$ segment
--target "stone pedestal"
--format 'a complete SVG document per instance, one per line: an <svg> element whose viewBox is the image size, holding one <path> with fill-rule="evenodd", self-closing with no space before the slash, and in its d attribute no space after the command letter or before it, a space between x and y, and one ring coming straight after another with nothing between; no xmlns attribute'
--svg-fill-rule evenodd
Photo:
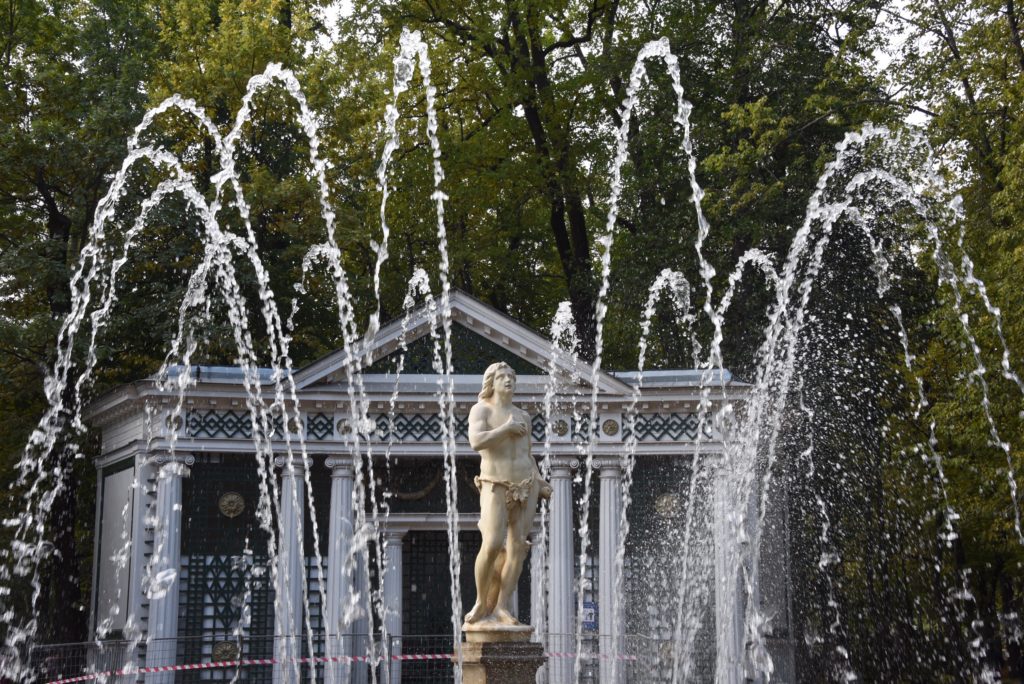
<svg viewBox="0 0 1024 684"><path fill-rule="evenodd" d="M545 663L544 648L541 644L529 641L533 628L527 625L476 625L463 625L466 642L462 645L463 663L463 684L535 684L538 669Z"/></svg>

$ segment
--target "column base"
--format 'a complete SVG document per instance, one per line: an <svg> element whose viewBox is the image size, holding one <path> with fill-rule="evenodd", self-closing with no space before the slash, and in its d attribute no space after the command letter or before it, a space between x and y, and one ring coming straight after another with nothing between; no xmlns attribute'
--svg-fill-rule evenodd
<svg viewBox="0 0 1024 684"><path fill-rule="evenodd" d="M527 630L495 630L493 634L483 630L473 630L474 639L463 644L463 684L535 684L537 671L547 660L542 645L528 640L532 631L529 627ZM495 636L495 640L484 640L488 636Z"/></svg>

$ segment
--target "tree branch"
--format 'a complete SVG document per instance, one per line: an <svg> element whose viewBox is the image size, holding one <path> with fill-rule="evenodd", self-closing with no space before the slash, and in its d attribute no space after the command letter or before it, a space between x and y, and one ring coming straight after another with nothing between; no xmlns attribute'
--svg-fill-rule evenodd
<svg viewBox="0 0 1024 684"><path fill-rule="evenodd" d="M1017 51L1018 63L1024 71L1024 45L1022 41L1018 21L1015 11L1014 0L1006 0L1006 13L1011 35L1011 39Z"/></svg>
<svg viewBox="0 0 1024 684"><path fill-rule="evenodd" d="M566 31L567 37L564 37L543 49L543 53L545 56L556 50L573 47L590 42L593 36L594 28L597 19L606 9L605 5L595 0L591 5L587 12L586 30L582 36L573 36L570 29Z"/></svg>
<svg viewBox="0 0 1024 684"><path fill-rule="evenodd" d="M486 55L492 59L500 72L506 73L499 61L497 45L490 40L480 38L472 27L442 14L436 6L434 0L426 0L425 4L431 14L427 17L412 17L424 23L439 25L447 29L465 45L478 45ZM442 33L442 38L446 35Z"/></svg>

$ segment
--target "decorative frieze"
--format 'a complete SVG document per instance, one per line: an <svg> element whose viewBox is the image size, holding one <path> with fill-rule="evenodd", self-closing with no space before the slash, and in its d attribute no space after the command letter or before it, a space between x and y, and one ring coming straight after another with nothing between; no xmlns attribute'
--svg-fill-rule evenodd
<svg viewBox="0 0 1024 684"><path fill-rule="evenodd" d="M253 434L253 422L251 413L245 410L190 409L184 418L187 437L200 438L252 439ZM334 421L331 415L320 412L303 415L307 439L315 441L327 440L334 436ZM278 415L271 418L272 427L271 438L282 438L284 433L284 419ZM291 421L289 427L291 432L295 432L297 426Z"/></svg>
<svg viewBox="0 0 1024 684"><path fill-rule="evenodd" d="M709 420L702 424L695 413L644 413L636 414L632 427L627 413L601 413L598 420L600 441L626 441L634 431L638 442L678 442L695 441L702 431L704 440L714 440ZM397 413L370 415L366 421L370 439L377 441L414 442L440 442L445 432L439 413ZM253 423L250 413L244 410L192 409L185 414L184 425L186 435L191 438L252 439ZM340 439L352 431L348 419L341 419L336 426L333 414L318 412L303 415L306 440L312 442ZM575 416L561 415L552 418L552 437L556 440L570 436L573 441L587 441L590 437L590 416L585 410ZM544 442L547 427L543 413L536 413L531 420L531 434L535 442ZM455 438L466 441L468 433L468 415L455 415L454 420ZM280 415L272 419L273 426L272 439L282 439L284 432L284 421ZM294 432L296 426L292 424L289 431Z"/></svg>
<svg viewBox="0 0 1024 684"><path fill-rule="evenodd" d="M187 436L191 437L220 438L238 438L251 439L253 435L253 422L251 414L247 411L223 410L212 409L208 410L192 409L187 412L185 422ZM275 438L283 433L283 420L279 415L272 419L273 428L272 434Z"/></svg>
<svg viewBox="0 0 1024 684"><path fill-rule="evenodd" d="M393 416L385 414L376 416L374 420L376 427L375 437L380 440L409 441L419 442L430 441L440 441L444 434L444 426L440 416L436 414L397 414ZM454 427L457 438L465 438L468 431L468 417L455 416Z"/></svg>
<svg viewBox="0 0 1024 684"><path fill-rule="evenodd" d="M683 414L677 413L646 413L636 415L634 424L637 441L645 442L656 441L654 442L669 441L675 442L684 441L695 441L703 426L703 439L710 440L713 436L710 425L706 421L702 427L695 412ZM627 439L631 432L631 426L627 416L623 418L623 440Z"/></svg>
<svg viewBox="0 0 1024 684"><path fill-rule="evenodd" d="M306 414L306 433L307 439L314 440L325 440L333 436L334 433L333 420L331 416L324 413Z"/></svg>

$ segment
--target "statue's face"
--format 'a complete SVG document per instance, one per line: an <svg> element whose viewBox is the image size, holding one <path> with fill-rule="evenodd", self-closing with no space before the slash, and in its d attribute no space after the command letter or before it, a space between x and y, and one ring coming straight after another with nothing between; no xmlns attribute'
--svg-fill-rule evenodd
<svg viewBox="0 0 1024 684"><path fill-rule="evenodd" d="M501 368L495 373L493 386L495 391L504 394L510 394L514 393L516 386L516 377L514 372L507 368Z"/></svg>

